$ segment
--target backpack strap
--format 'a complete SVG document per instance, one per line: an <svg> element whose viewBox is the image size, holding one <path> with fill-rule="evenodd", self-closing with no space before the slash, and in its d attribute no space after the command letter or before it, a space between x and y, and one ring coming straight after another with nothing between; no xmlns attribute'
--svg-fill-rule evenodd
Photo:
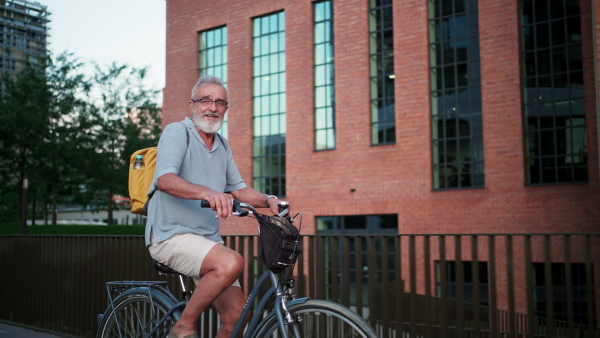
<svg viewBox="0 0 600 338"><path fill-rule="evenodd" d="M184 126L184 128L186 132L186 137L187 147L189 147L190 137L189 138L189 133L187 129L188 128Z"/></svg>
<svg viewBox="0 0 600 338"><path fill-rule="evenodd" d="M148 211L148 208L150 200L154 194L156 192L154 191L153 193L148 195L148 198L146 202L143 207L143 210ZM186 150L189 146L190 138L188 129L187 129L184 124L184 128L186 132ZM181 122L182 124L184 123L182 122Z"/></svg>
<svg viewBox="0 0 600 338"><path fill-rule="evenodd" d="M228 149L223 139L223 136L218 133L215 133L219 139L221 143L227 152L227 150Z"/></svg>

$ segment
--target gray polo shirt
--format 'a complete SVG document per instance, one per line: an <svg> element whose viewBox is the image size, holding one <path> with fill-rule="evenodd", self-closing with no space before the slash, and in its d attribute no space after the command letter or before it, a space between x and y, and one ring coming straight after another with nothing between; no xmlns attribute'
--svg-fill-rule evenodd
<svg viewBox="0 0 600 338"><path fill-rule="evenodd" d="M150 246L150 237L153 232L156 243L161 242L179 233L194 233L215 241L220 240L219 231L220 221L215 218L216 213L208 208L201 208L198 200L189 200L177 198L157 189L157 179L164 174L171 173L177 174L186 181L204 186L219 192L226 192L240 190L246 186L237 168L226 140L221 135L215 135L213 149L209 150L200 137L192 119L188 117L184 121L170 124L164 129L157 147L157 157L155 173L149 192L154 194L149 203L145 236L146 245ZM187 138L185 128L189 135L189 145L186 146Z"/></svg>

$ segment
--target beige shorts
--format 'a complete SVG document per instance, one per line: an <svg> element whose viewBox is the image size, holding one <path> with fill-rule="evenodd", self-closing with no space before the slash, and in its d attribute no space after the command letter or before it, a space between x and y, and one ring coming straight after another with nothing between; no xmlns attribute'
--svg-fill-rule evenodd
<svg viewBox="0 0 600 338"><path fill-rule="evenodd" d="M177 234L172 237L160 243L155 243L153 234L151 237L151 244L149 247L149 251L152 258L161 263L166 265L184 275L192 277L196 285L200 279L199 273L204 259L210 250L216 245L222 245L225 243L221 241L216 242L195 234ZM231 285L240 287L240 282L237 280Z"/></svg>

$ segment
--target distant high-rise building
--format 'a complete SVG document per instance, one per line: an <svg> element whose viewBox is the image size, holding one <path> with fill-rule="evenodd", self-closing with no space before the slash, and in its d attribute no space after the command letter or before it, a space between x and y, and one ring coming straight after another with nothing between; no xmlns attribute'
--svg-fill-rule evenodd
<svg viewBox="0 0 600 338"><path fill-rule="evenodd" d="M50 20L48 19L49 13L47 7L37 2L32 2L24 0L0 0L0 73L3 75L8 75L12 76L22 70L25 65L29 63L33 66L42 68L46 57L48 29L47 24Z"/></svg>

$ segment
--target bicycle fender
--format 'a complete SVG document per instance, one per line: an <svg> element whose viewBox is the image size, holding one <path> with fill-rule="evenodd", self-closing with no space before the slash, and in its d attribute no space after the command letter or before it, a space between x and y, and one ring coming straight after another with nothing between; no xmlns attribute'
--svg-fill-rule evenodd
<svg viewBox="0 0 600 338"><path fill-rule="evenodd" d="M112 300L115 302L121 298L126 297L132 293L143 293L150 294L153 299L158 299L162 300L166 304L170 303L177 304L177 302L173 295L168 295L158 290L152 288L144 287L137 287L125 291ZM103 314L99 314L97 318L98 329L106 318L108 318L113 309L109 301L107 308ZM176 319L179 319L180 312L175 314Z"/></svg>
<svg viewBox="0 0 600 338"><path fill-rule="evenodd" d="M304 303L305 302L311 298L309 297L301 297L303 298L298 298L291 301L285 303L286 307L290 307L295 305ZM254 332L258 332L261 327L272 317L275 316L275 311L273 310L259 323L258 324L254 330Z"/></svg>
<svg viewBox="0 0 600 338"><path fill-rule="evenodd" d="M154 298L161 298L161 300L165 301L169 300L176 304L179 302L173 295L166 290L162 289L163 290L158 290L154 288L144 287L137 287L125 291L115 298L116 301L119 297L123 297L131 293L148 293Z"/></svg>

